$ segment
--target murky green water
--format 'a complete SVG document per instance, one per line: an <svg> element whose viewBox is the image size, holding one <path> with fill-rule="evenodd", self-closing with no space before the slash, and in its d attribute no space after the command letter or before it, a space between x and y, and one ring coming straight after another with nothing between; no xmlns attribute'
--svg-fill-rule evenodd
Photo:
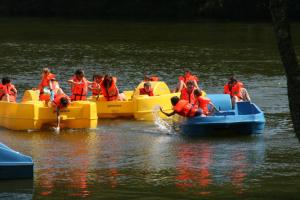
<svg viewBox="0 0 300 200"><path fill-rule="evenodd" d="M68 91L66 81L77 68L84 68L90 79L95 72L115 74L119 77L119 87L124 90L134 88L145 74L158 74L171 88L175 86L178 77L182 72L182 68L188 67L200 77L202 87L209 93L222 92L222 88L229 75L234 72L245 84L254 102L265 111L267 123L264 135L251 137L234 137L187 139L175 134L166 135L151 123L122 120L100 120L98 129L93 131L64 130L59 135L50 131L42 132L15 132L0 128L0 141L22 153L32 156L35 162L34 181L0 181L0 198L39 199L71 199L84 197L88 199L274 199L298 199L300 188L300 152L298 140L294 136L289 115L286 87L286 81L281 68L271 26L267 24L211 23L146 23L87 21L71 21L55 19L46 20L34 19L0 19L0 76L10 75L21 93L27 88L31 88L37 85L41 68L49 65L58 76L64 89ZM293 24L294 42L300 56L300 24Z"/></svg>

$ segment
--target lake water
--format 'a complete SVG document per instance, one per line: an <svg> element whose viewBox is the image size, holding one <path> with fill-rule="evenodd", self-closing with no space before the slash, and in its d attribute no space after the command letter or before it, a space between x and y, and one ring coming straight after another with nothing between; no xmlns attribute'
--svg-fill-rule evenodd
<svg viewBox="0 0 300 200"><path fill-rule="evenodd" d="M58 134L50 131L34 132L16 132L0 128L0 141L16 150L33 157L35 163L34 180L8 181L0 181L0 198L9 199L74 199L78 198L95 199L238 199L298 199L300 188L300 152L299 143L293 132L289 112L285 76L279 59L272 26L266 23L223 23L212 22L190 23L167 23L65 20L60 19L0 19L0 77L9 75L18 89L20 99L24 90L38 85L41 69L48 66L57 74L59 80L65 91L70 91L66 81L79 68L83 68L90 80L94 73L110 73L118 77L118 85L121 90L129 90L135 88L145 74L156 74L172 88L176 87L177 77L183 73L183 68L188 68L200 77L200 86L209 93L221 93L228 77L233 73L245 84L253 100L265 112L266 126L264 134L257 136L206 138L188 139L174 133L167 134L152 123L127 120L99 120L98 130L64 130ZM293 24L292 28L297 55L300 55L300 24Z"/></svg>

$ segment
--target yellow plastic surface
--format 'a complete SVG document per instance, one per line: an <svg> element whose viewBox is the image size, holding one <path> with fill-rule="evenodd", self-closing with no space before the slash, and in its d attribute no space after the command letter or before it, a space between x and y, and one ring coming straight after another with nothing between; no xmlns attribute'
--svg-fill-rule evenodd
<svg viewBox="0 0 300 200"><path fill-rule="evenodd" d="M118 117L132 118L133 116L133 100L132 102L133 91L123 91L126 96L127 101L105 101L103 95L100 95L98 99L94 97L89 98L89 100L96 103L97 107L97 113L99 118L120 118Z"/></svg>
<svg viewBox="0 0 300 200"><path fill-rule="evenodd" d="M170 90L167 85L163 82L159 81L150 82L153 89L154 96L143 95L139 95L139 88L143 87L144 83L142 81L134 91L124 91L125 96L126 94L127 100L125 101L105 101L102 95L100 95L98 100L94 97L90 98L90 101L96 102L97 106L97 112L99 118L116 118L121 117L134 118L138 120L145 120L150 121L154 119L152 113L155 106L159 106L163 107L165 111L170 112L172 111L172 106L170 101L171 97L175 96L179 96L179 93L170 93ZM161 114L161 117L165 117L165 115Z"/></svg>
<svg viewBox="0 0 300 200"><path fill-rule="evenodd" d="M0 101L0 126L13 130L33 130L40 129L45 126L56 126L56 114L53 108L48 107L44 102L36 100L36 96L38 99L38 91L27 90L24 94L23 101L20 103L15 103ZM92 102L84 101L78 101L76 102L72 102L68 108L61 110L61 124L63 128L97 128L97 111L96 104Z"/></svg>

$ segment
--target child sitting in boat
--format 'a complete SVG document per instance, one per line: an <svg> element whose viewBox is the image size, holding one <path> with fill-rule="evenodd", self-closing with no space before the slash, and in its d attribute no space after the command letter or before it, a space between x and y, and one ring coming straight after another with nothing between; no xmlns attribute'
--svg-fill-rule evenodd
<svg viewBox="0 0 300 200"><path fill-rule="evenodd" d="M92 91L92 96L96 97L100 97L98 96L102 94L102 93L100 85L103 79L103 76L98 74L97 74L93 76L93 80L92 84L88 86L89 90Z"/></svg>
<svg viewBox="0 0 300 200"><path fill-rule="evenodd" d="M154 96L153 91L153 89L151 87L151 83L149 82L145 82L144 85L144 87L139 89L139 95L143 95Z"/></svg>
<svg viewBox="0 0 300 200"><path fill-rule="evenodd" d="M171 102L173 106L173 112L171 113L167 113L163 111L161 107L160 106L160 111L167 116L171 116L175 114L177 114L186 117L204 116L206 116L207 115L203 115L203 113L202 109L197 107L190 103L186 100L181 100L176 96L175 96L171 98Z"/></svg>
<svg viewBox="0 0 300 200"><path fill-rule="evenodd" d="M8 77L4 77L2 80L2 84L0 84L0 101L15 102L16 102L17 92L16 88L15 87L11 82L10 78Z"/></svg>
<svg viewBox="0 0 300 200"><path fill-rule="evenodd" d="M110 75L105 75L103 80L100 85L102 93L106 101L118 101L116 100L125 101L126 99L124 93L120 92L119 91L116 85L117 79L116 77L108 76Z"/></svg>
<svg viewBox="0 0 300 200"><path fill-rule="evenodd" d="M202 96L202 90L200 89L195 89L194 92L195 97L194 106L196 106L202 109L203 113L203 114L208 115L213 114L213 110L215 109L216 111L217 109L214 104L213 104L209 98L205 97Z"/></svg>
<svg viewBox="0 0 300 200"><path fill-rule="evenodd" d="M195 100L194 91L196 89L194 81L191 80L187 81L186 86L186 87L181 90L181 92L180 99L185 100L189 101L188 102L193 104Z"/></svg>
<svg viewBox="0 0 300 200"><path fill-rule="evenodd" d="M192 81L193 82L195 87L198 88L199 88L198 85L199 80L197 76L193 75L190 70L185 70L184 76L179 76L179 81L175 90L173 91L176 92L181 92L183 88L186 88L187 87L187 83L188 81Z"/></svg>
<svg viewBox="0 0 300 200"><path fill-rule="evenodd" d="M233 109L235 104L235 103L241 101L251 101L250 97L242 82L238 81L237 80L234 76L231 76L229 79L228 83L224 86L224 94L229 94L231 98L232 104Z"/></svg>
<svg viewBox="0 0 300 200"><path fill-rule="evenodd" d="M88 90L88 86L90 83L87 79L86 81L85 75L83 70L79 69L80 70L76 70L74 76L69 80L68 81L69 84L71 84L71 89L72 93L71 97L71 101L75 101L86 100L87 98Z"/></svg>

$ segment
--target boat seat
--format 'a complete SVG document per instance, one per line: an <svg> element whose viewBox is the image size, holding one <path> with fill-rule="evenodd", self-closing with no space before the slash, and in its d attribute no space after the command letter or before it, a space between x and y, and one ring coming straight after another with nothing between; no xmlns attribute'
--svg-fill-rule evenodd
<svg viewBox="0 0 300 200"><path fill-rule="evenodd" d="M221 111L225 111L232 110L232 107L230 95L226 94L207 94L207 96L210 100L211 98L212 103Z"/></svg>
<svg viewBox="0 0 300 200"><path fill-rule="evenodd" d="M238 114L241 115L257 114L259 113L259 110L250 102L237 102L237 106Z"/></svg>

